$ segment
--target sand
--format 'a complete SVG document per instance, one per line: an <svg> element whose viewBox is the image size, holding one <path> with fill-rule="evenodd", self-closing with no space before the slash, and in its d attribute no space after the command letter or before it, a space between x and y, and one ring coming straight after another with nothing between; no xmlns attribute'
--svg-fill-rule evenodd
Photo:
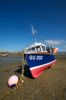
<svg viewBox="0 0 66 100"><path fill-rule="evenodd" d="M46 70L41 74L39 78L35 79L32 79L30 76L30 75L25 74L23 78L24 83L23 81L23 83L19 83L19 86L15 89L16 88L12 89L7 86L7 81L10 76L14 74L18 75L20 78L21 73L20 75L20 67L17 66L21 66L21 63L20 62L10 63L12 64L7 64L2 67L0 65L0 100L66 100L66 55L64 56L57 56L57 61L56 65L51 68L50 68Z"/></svg>

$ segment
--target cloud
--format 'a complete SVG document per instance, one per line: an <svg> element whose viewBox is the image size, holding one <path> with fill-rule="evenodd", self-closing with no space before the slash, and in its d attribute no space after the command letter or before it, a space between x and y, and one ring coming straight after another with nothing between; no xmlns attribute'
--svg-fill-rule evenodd
<svg viewBox="0 0 66 100"><path fill-rule="evenodd" d="M65 51L66 53L66 40L45 40L44 43L51 45L54 47L56 47L60 50L58 51Z"/></svg>
<svg viewBox="0 0 66 100"><path fill-rule="evenodd" d="M45 43L47 43L51 45L59 45L66 44L66 41L62 40L45 40Z"/></svg>

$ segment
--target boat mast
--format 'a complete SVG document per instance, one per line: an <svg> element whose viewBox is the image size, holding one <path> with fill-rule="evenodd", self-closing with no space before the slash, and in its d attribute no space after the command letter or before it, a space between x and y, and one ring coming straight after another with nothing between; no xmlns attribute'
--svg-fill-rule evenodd
<svg viewBox="0 0 66 100"><path fill-rule="evenodd" d="M32 33L34 37L35 42L37 42L36 36L37 34L37 32L34 28L32 24Z"/></svg>

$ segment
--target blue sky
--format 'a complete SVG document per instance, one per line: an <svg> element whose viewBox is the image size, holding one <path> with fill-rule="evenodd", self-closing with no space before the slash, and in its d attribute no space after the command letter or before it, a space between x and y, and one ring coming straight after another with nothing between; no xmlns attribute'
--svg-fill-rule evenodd
<svg viewBox="0 0 66 100"><path fill-rule="evenodd" d="M33 43L34 41L34 40L31 29L31 25L33 25L38 32L37 39L38 41L42 41L46 43L49 43L59 48L59 50L66 50L66 1L64 0L0 0L0 50L11 51L20 51L27 46Z"/></svg>

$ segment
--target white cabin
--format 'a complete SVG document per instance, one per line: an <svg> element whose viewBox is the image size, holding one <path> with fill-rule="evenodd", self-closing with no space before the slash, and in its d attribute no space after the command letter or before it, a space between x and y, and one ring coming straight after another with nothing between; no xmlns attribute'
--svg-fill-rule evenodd
<svg viewBox="0 0 66 100"><path fill-rule="evenodd" d="M31 53L43 52L47 52L46 47L47 46L40 42L40 43L35 42L37 43L35 43L32 45L31 45L25 49L25 53L28 53L26 54Z"/></svg>

